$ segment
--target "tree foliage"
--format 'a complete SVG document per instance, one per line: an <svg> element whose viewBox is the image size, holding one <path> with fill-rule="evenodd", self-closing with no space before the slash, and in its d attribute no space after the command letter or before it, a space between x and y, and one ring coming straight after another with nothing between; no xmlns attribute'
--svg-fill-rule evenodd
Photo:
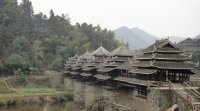
<svg viewBox="0 0 200 111"><path fill-rule="evenodd" d="M30 0L23 0L20 4L15 0L1 0L0 3L0 57L3 63L5 63L4 68L8 70L14 70L19 68L23 71L25 67L32 67L53 68L57 70L61 69L65 60L70 57L76 54L82 54L88 49L93 50L99 47L101 42L104 44L102 45L110 51L118 46L118 42L114 39L114 35L112 31L105 29L101 29L100 25L94 26L91 24L84 23L82 24L76 23L76 25L72 25L69 18L68 14L56 15L52 9L49 13L51 15L48 17L42 13L35 14L32 4Z"/></svg>
<svg viewBox="0 0 200 111"><path fill-rule="evenodd" d="M2 72L4 66L1 60L0 61L0 72Z"/></svg>
<svg viewBox="0 0 200 111"><path fill-rule="evenodd" d="M52 65L54 70L58 70L62 68L63 68L63 61L61 57L58 57L54 60L53 61Z"/></svg>

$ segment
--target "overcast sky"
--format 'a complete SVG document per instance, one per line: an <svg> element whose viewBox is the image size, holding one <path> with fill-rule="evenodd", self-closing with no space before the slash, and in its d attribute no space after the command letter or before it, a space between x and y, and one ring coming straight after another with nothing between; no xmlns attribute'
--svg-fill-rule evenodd
<svg viewBox="0 0 200 111"><path fill-rule="evenodd" d="M130 28L137 27L142 29L158 37L169 36L193 37L200 34L200 0L30 0L32 1L35 13L43 12L49 16L49 9L53 9L55 13L60 15L63 13L68 14L71 20L72 24L77 22L81 23L86 22L95 25L99 24L101 27L113 30L122 26L126 26Z"/></svg>

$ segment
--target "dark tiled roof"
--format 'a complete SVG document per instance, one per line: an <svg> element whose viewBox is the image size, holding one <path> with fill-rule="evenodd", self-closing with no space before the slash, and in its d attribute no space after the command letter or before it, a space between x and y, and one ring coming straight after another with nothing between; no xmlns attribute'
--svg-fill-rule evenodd
<svg viewBox="0 0 200 111"><path fill-rule="evenodd" d="M116 57L115 56L114 61L127 61L133 58L131 57L132 58L126 57Z"/></svg>
<svg viewBox="0 0 200 111"><path fill-rule="evenodd" d="M113 60L117 57L108 57L103 60L106 62L111 61L115 61Z"/></svg>
<svg viewBox="0 0 200 111"><path fill-rule="evenodd" d="M104 58L102 57L96 57L95 60L95 62L104 62Z"/></svg>
<svg viewBox="0 0 200 111"><path fill-rule="evenodd" d="M126 47L125 45L121 45L121 46L114 50L108 55L111 56L125 56L132 57L133 56L133 52Z"/></svg>
<svg viewBox="0 0 200 111"><path fill-rule="evenodd" d="M109 62L105 63L101 63L100 66L111 66L115 67L120 65L122 63L116 62Z"/></svg>
<svg viewBox="0 0 200 111"><path fill-rule="evenodd" d="M148 74L146 75L151 74L158 72L157 71L157 69L146 69L138 68L134 68L129 71L130 73L143 74Z"/></svg>
<svg viewBox="0 0 200 111"><path fill-rule="evenodd" d="M78 58L80 59L93 60L94 60L95 57L91 54L88 52L85 53L81 56Z"/></svg>
<svg viewBox="0 0 200 111"><path fill-rule="evenodd" d="M71 75L76 75L80 73L77 72L70 72Z"/></svg>
<svg viewBox="0 0 200 111"><path fill-rule="evenodd" d="M150 63L151 65L151 62L149 61L136 61L132 63L132 66L137 67L151 67Z"/></svg>
<svg viewBox="0 0 200 111"><path fill-rule="evenodd" d="M132 66L141 67L155 67L161 69L193 69L195 66L195 64L188 62L177 62L163 61L158 61L154 60L156 61L139 61L132 64Z"/></svg>
<svg viewBox="0 0 200 111"><path fill-rule="evenodd" d="M92 55L97 56L108 56L108 55L110 52L101 46L99 48L92 53Z"/></svg>
<svg viewBox="0 0 200 111"><path fill-rule="evenodd" d="M77 70L81 69L81 67L74 67L70 70Z"/></svg>
<svg viewBox="0 0 200 111"><path fill-rule="evenodd" d="M147 85L154 86L154 85L150 83L153 83L145 80L142 80L134 78L122 77L117 77L115 78L114 79L114 80L124 82L126 82L130 84L138 85L149 86Z"/></svg>
<svg viewBox="0 0 200 111"><path fill-rule="evenodd" d="M101 72L109 72L115 69L113 68L109 68L101 67L96 71Z"/></svg>
<svg viewBox="0 0 200 111"><path fill-rule="evenodd" d="M92 63L84 65L87 67L95 67L99 66L99 63L95 63L94 62Z"/></svg>
<svg viewBox="0 0 200 111"><path fill-rule="evenodd" d="M100 80L107 80L111 78L110 76L100 75L102 74L98 74L93 77L95 77Z"/></svg>
<svg viewBox="0 0 200 111"><path fill-rule="evenodd" d="M128 61L122 64L115 68L118 69L123 70L127 70L131 69L131 65L130 61Z"/></svg>
<svg viewBox="0 0 200 111"><path fill-rule="evenodd" d="M93 74L85 73L81 73L80 76L87 77L91 76Z"/></svg>
<svg viewBox="0 0 200 111"><path fill-rule="evenodd" d="M184 50L176 44L171 43L168 39L163 39L165 40L158 40L153 44L145 49L141 50L145 53L156 52L168 52L175 53L184 52Z"/></svg>
<svg viewBox="0 0 200 111"><path fill-rule="evenodd" d="M69 74L71 72L69 71L65 71L64 74Z"/></svg>
<svg viewBox="0 0 200 111"><path fill-rule="evenodd" d="M137 59L142 59L140 60L145 59L150 59L165 60L190 60L190 57L188 56L183 55L179 54L159 54L157 53L155 54L151 53L153 54L144 54L138 55L134 58Z"/></svg>
<svg viewBox="0 0 200 111"><path fill-rule="evenodd" d="M193 69L195 66L195 64L188 62L179 62L181 63L177 62L155 62L154 65L159 68L162 69Z"/></svg>
<svg viewBox="0 0 200 111"><path fill-rule="evenodd" d="M82 70L85 71L89 71L95 69L95 67L83 67Z"/></svg>

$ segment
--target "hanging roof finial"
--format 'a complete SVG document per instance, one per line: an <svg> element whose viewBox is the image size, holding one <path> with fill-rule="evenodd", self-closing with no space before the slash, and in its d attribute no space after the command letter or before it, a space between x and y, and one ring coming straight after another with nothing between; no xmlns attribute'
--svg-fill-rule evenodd
<svg viewBox="0 0 200 111"><path fill-rule="evenodd" d="M168 42L169 40L169 35L167 38Z"/></svg>

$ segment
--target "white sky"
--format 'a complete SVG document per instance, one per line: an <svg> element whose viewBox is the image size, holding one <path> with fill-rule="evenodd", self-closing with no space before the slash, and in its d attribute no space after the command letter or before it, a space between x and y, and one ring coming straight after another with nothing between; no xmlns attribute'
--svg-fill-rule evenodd
<svg viewBox="0 0 200 111"><path fill-rule="evenodd" d="M156 36L162 37L165 36L176 36L189 37L193 37L200 34L200 0L30 0L32 1L35 13L42 12L49 15L49 9L53 9L55 13L60 15L63 13L68 14L71 20L72 24L77 22L81 23L86 22L95 25L99 24L101 27L113 30L122 26L126 26L131 28L136 27L140 28Z"/></svg>

